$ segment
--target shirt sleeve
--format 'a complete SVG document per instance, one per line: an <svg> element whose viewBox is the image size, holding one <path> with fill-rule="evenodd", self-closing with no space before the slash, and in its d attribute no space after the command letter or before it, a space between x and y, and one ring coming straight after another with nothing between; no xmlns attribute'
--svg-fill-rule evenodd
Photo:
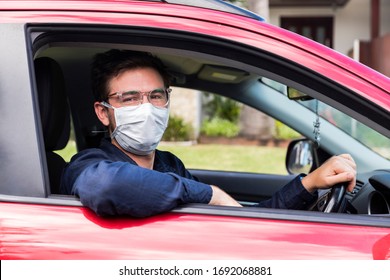
<svg viewBox="0 0 390 280"><path fill-rule="evenodd" d="M62 187L65 192L73 194L79 197L82 204L90 208L98 214L102 216L115 215L129 215L135 217L145 217L168 211L183 203L207 203L211 200L212 190L209 185L185 178L171 172L165 173L147 169L127 162L115 161L110 161L102 158L96 155L82 154L76 157L66 169L63 175Z"/></svg>
<svg viewBox="0 0 390 280"><path fill-rule="evenodd" d="M260 207L286 209L302 210L307 209L308 206L316 201L318 196L317 192L312 194L307 191L302 184L301 180L302 174L296 177L277 192L269 199L261 202L254 206Z"/></svg>

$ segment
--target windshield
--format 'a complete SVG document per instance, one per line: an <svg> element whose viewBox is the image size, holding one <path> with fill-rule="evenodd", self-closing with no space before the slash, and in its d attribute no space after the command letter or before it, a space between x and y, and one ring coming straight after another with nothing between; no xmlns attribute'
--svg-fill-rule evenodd
<svg viewBox="0 0 390 280"><path fill-rule="evenodd" d="M317 110L318 114L323 118L346 133L380 155L390 160L390 142L388 138L372 129L346 114L320 101L313 99L310 100L297 100L297 102L314 112ZM261 78L262 82L284 94L287 95L287 86L278 82L265 78Z"/></svg>
<svg viewBox="0 0 390 280"><path fill-rule="evenodd" d="M390 142L388 138L379 133L342 112L320 101L314 100L310 100L306 101L297 101L301 104L306 107L315 112L316 106L317 101L318 103L318 113L321 117L325 119L351 136L356 139L360 142L385 158L390 159Z"/></svg>

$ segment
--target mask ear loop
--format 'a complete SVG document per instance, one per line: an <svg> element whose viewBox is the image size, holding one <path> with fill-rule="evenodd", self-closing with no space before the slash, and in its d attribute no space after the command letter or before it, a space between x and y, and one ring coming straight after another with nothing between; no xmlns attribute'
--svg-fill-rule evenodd
<svg viewBox="0 0 390 280"><path fill-rule="evenodd" d="M100 102L101 105L107 108L110 108L114 110L115 112L115 107L114 107L105 101ZM115 138L113 136L113 133L109 133L109 130L105 130L105 134L111 138L111 139Z"/></svg>

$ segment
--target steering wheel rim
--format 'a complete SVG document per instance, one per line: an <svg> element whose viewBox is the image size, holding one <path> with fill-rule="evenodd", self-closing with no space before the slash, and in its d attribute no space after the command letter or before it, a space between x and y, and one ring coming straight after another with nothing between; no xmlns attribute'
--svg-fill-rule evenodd
<svg viewBox="0 0 390 280"><path fill-rule="evenodd" d="M326 213L335 213L340 212L341 209L343 204L345 193L346 195L346 186L343 184L338 184L328 190L324 193L318 197L317 201L315 202L313 206L311 206L309 210L316 211L320 211Z"/></svg>

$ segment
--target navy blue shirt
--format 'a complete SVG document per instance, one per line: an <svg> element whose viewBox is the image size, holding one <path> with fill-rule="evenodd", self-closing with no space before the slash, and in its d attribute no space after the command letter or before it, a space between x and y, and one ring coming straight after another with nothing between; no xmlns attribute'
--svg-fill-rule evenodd
<svg viewBox="0 0 390 280"><path fill-rule="evenodd" d="M133 160L104 138L99 148L87 149L75 155L65 169L61 181L61 193L79 196L82 204L90 208L100 216L117 215L129 215L135 217L145 217L168 211L181 204L190 203L209 203L212 195L211 186L198 181L184 166L180 159L169 152L156 150L154 166L152 170L138 166ZM276 193L271 199L260 202L255 206L290 209L305 209L309 203L315 201L316 196L309 193L302 185L298 176Z"/></svg>

